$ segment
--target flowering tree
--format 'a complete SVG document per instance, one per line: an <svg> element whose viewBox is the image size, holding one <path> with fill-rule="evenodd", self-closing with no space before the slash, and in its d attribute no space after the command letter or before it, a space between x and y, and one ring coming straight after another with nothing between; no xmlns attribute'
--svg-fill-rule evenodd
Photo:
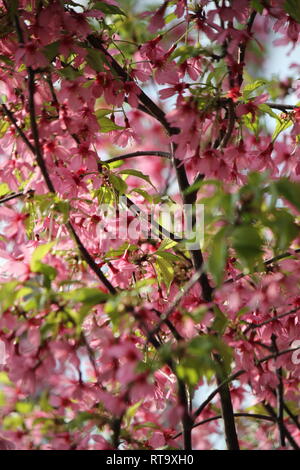
<svg viewBox="0 0 300 470"><path fill-rule="evenodd" d="M270 29L276 31L275 45L296 46L300 31L300 16L297 0L166 0L141 13L139 1L85 1L82 6L71 0L1 0L0 5L0 96L1 100L0 145L0 282L0 395L1 413L0 449L215 449L223 435L228 449L300 449L299 394L300 357L299 222L300 200L300 107L296 106L299 84L288 76L283 82L261 76L267 54L266 45ZM189 234L176 228L182 219L190 225ZM177 223L166 225L166 215Z"/></svg>

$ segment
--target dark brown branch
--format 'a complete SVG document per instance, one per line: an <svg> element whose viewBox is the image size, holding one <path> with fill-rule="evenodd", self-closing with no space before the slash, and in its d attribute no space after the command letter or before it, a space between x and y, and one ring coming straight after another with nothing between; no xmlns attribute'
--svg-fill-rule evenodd
<svg viewBox="0 0 300 470"><path fill-rule="evenodd" d="M284 104L279 104L268 102L265 103L265 104L274 109L277 109L283 111L289 110L293 110L299 107L300 106Z"/></svg>
<svg viewBox="0 0 300 470"><path fill-rule="evenodd" d="M7 202L16 198L18 198L24 196L24 193L22 192L18 192L2 198L0 200L0 204Z"/></svg>
<svg viewBox="0 0 300 470"><path fill-rule="evenodd" d="M193 192L187 193L187 189L190 187L185 168L181 161L175 157L176 147L171 144L172 154L172 158L176 172L178 183L183 199L184 204L194 204L196 200L197 192ZM206 273L202 271L204 261L201 249L191 250L190 253L195 271L201 273L199 280L202 290L203 299L207 302L211 302L213 290L211 286ZM162 124L169 136L179 133L179 129L171 127L168 122L163 111L140 89L138 97L143 106ZM113 70L117 73L118 76L124 80L132 80L129 75L108 52L104 47L100 39L93 35L89 35L88 40L92 46L98 49L104 54ZM224 404L228 402L228 398L231 403L230 391L225 389L227 388L226 382L220 389L220 393L224 395L221 399ZM237 439L233 444L234 439L234 435L228 437L228 442L231 442L232 448L238 449ZM183 427L190 433L191 431L183 420ZM234 418L230 415L230 422L234 424ZM228 418L226 413L224 420Z"/></svg>
<svg viewBox="0 0 300 470"><path fill-rule="evenodd" d="M275 418L270 416L259 414L254 413L252 414L244 412L239 412L241 413L234 413L234 417L237 418L244 417L253 419L264 420L274 423L275 421L276 423ZM206 419L194 424L193 427L194 428L222 418L221 414ZM173 437L173 439L176 439L182 435L182 431Z"/></svg>
<svg viewBox="0 0 300 470"><path fill-rule="evenodd" d="M239 87L242 85L243 81L243 71L247 44L248 43L248 39L247 37L240 46L239 51L239 58L238 63L242 65L242 69L238 76L238 83ZM257 13L258 12L254 11L251 14L247 24L247 28L246 29L248 34L250 35L251 30Z"/></svg>
<svg viewBox="0 0 300 470"><path fill-rule="evenodd" d="M220 390L225 384L228 384L234 380L236 380L239 376L244 374L247 371L243 370L240 370L223 380L209 395L206 400L205 399L202 403L193 414L195 420L199 415L200 415L206 406L210 403Z"/></svg>
<svg viewBox="0 0 300 470"><path fill-rule="evenodd" d="M31 67L27 67L28 75L29 99L29 110L31 129L35 146L35 153L37 162L42 174L45 181L50 192L55 193L55 189L46 167L46 164L42 154L42 151L40 145L36 116L34 98L35 90L35 86L34 73Z"/></svg>
<svg viewBox="0 0 300 470"><path fill-rule="evenodd" d="M38 164L45 179L48 188L51 193L55 193L54 187L45 164L42 152L40 147L38 129L36 121L34 98L34 76L28 71L30 73L29 82L29 97L30 119L32 127L32 132L37 148L32 145L18 125L15 118L11 112L6 106L2 104L4 111L18 131L24 142L35 156ZM92 269L99 279L107 288L111 294L115 294L116 290L102 272L100 268L96 263L84 246L81 241L70 221L65 224L67 228L73 236L81 253L82 256L90 267Z"/></svg>
<svg viewBox="0 0 300 470"><path fill-rule="evenodd" d="M299 446L292 436L287 428L283 422L282 427L282 431L293 448L295 450L300 450L300 448ZM272 406L267 403L263 403L263 405L266 410L266 411L270 414L271 418L272 416L278 425L278 418L275 411Z"/></svg>
<svg viewBox="0 0 300 470"><path fill-rule="evenodd" d="M170 159L171 157L170 153L166 152L156 151L139 151L131 153L130 153L114 157L110 159L102 161L102 163L112 163L117 161L124 160L135 157L150 156L152 156L166 158Z"/></svg>
<svg viewBox="0 0 300 470"><path fill-rule="evenodd" d="M35 149L34 147L29 140L26 135L21 128L17 123L17 121L14 115L5 104L1 103L3 104L1 105L4 112L14 126L17 131L24 142L27 146L32 152L34 155L35 153Z"/></svg>
<svg viewBox="0 0 300 470"><path fill-rule="evenodd" d="M297 348L291 348L280 351L278 353L274 353L267 356L259 360L258 363L262 363L267 361L271 359L277 358L277 357L288 353L293 352L300 349L300 347L295 347Z"/></svg>
<svg viewBox="0 0 300 470"><path fill-rule="evenodd" d="M266 267L281 260L285 259L298 253L300 253L300 249L296 249L292 251L294 252L290 252L288 251L283 253L272 258L267 260L263 263ZM224 284L227 284L232 283L252 274L256 272L261 272L259 267L257 266L253 268L253 273L242 273L238 274L235 278L230 278L225 281Z"/></svg>
<svg viewBox="0 0 300 470"><path fill-rule="evenodd" d="M160 320L158 324L156 326L150 333L150 335L156 335L159 331L162 325L167 322L168 318L172 314L183 298L198 281L202 273L202 270L195 272L191 279L187 282L182 291L179 291L176 295L174 300L168 308L164 313L160 315Z"/></svg>
<svg viewBox="0 0 300 470"><path fill-rule="evenodd" d="M226 147L229 142L230 139L234 130L236 116L235 115L235 111L234 104L231 98L228 101L228 127L225 135L221 143L222 145L222 147Z"/></svg>
<svg viewBox="0 0 300 470"><path fill-rule="evenodd" d="M277 401L277 420L278 428L279 432L280 444L283 448L285 446L285 442L284 421L284 387L282 375L282 367L276 369L276 374L278 381L278 385L275 392ZM275 353L278 353L278 349L276 339L276 335L272 333L271 339L272 343L272 347Z"/></svg>
<svg viewBox="0 0 300 470"><path fill-rule="evenodd" d="M227 384L235 380L246 372L246 370L242 369L229 376L213 390L207 398L197 409L194 413L194 419L198 417L202 412L206 406L210 403L219 391L222 386L227 383ZM300 349L300 347L296 347L298 348L291 348L286 350L280 351L276 354L271 354L257 361L257 365L284 354L290 353Z"/></svg>
<svg viewBox="0 0 300 470"><path fill-rule="evenodd" d="M117 291L103 273L100 268L91 256L82 243L79 237L70 221L69 220L66 224L67 228L74 238L81 254L83 258L91 269L96 274L100 281L101 281L111 294L116 294Z"/></svg>
<svg viewBox="0 0 300 470"><path fill-rule="evenodd" d="M189 403L188 396L185 384L183 380L179 378L177 373L176 366L173 359L170 358L166 360L166 363L170 368L176 377L177 381L178 394L178 398L179 402L183 409L183 415L181 420L182 424L184 440L184 450L192 450L192 438L193 418L189 412ZM149 330L145 322L139 318L140 323L143 330L148 340L154 347L157 351L161 348L161 344L157 339L154 333Z"/></svg>
<svg viewBox="0 0 300 470"><path fill-rule="evenodd" d="M284 410L288 415L300 431L300 424L298 420L298 416L292 413L292 412L286 403L284 401L283 408L284 406Z"/></svg>
<svg viewBox="0 0 300 470"><path fill-rule="evenodd" d="M157 119L163 126L167 130L168 134L178 133L178 129L176 130L170 126L165 116L165 113L139 88L139 94L138 96L139 100L145 107L153 117ZM130 75L119 64L107 50L103 45L101 39L94 35L89 35L87 38L90 43L93 47L97 49L104 54L108 62L116 73L120 78L126 81L132 81Z"/></svg>
<svg viewBox="0 0 300 470"><path fill-rule="evenodd" d="M267 324L285 317L292 314L296 313L300 308L300 307L295 307L295 308L290 310L290 311L280 314L264 321L260 323L254 324L249 324L245 330L242 332L245 334L249 331L263 326Z"/></svg>
<svg viewBox="0 0 300 470"><path fill-rule="evenodd" d="M232 403L230 389L227 382L224 383L224 378L226 375L224 364L222 359L219 354L214 354L214 358L219 366L221 371L216 374L217 383L220 387L219 391L221 404L221 408L224 425L224 431L226 444L228 450L240 450L238 439L235 423L233 406Z"/></svg>
<svg viewBox="0 0 300 470"><path fill-rule="evenodd" d="M113 434L112 438L112 442L113 448L117 450L120 444L120 440L121 426L124 414L123 412L121 415L121 416L113 418L112 426L111 426Z"/></svg>
<svg viewBox="0 0 300 470"><path fill-rule="evenodd" d="M167 326L173 335L174 337L177 341L182 341L183 339L183 338L178 331L172 322L168 319L166 319L165 322ZM154 308L151 309L156 313L156 314L160 319L161 317L161 312Z"/></svg>
<svg viewBox="0 0 300 470"><path fill-rule="evenodd" d="M142 217L143 219L151 224L153 228L155 228L158 232L161 238L164 236L174 241L180 242L183 241L180 237L177 237L174 233L170 232L159 224L159 223L151 219L149 222L148 217L128 196L124 195L123 196L125 199L127 208L131 211L134 215Z"/></svg>

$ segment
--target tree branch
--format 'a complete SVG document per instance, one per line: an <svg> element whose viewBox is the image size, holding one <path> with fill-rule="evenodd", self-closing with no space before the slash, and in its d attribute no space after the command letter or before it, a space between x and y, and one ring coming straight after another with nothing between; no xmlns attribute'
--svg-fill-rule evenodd
<svg viewBox="0 0 300 470"><path fill-rule="evenodd" d="M56 193L47 169L40 146L39 141L38 129L36 121L34 98L34 88L33 75L29 81L30 120L33 125L32 132L37 145L37 149L32 145L24 133L18 125L12 112L2 103L2 108L19 133L21 138L36 158L38 164L45 179L48 189L52 193ZM116 290L102 272L82 243L73 226L69 220L66 225L66 227L73 236L81 253L82 256L90 267L94 272L102 283L106 286L108 290L111 294L115 294Z"/></svg>
<svg viewBox="0 0 300 470"><path fill-rule="evenodd" d="M235 380L242 375L247 372L245 369L241 369L225 379L211 392L207 398L197 409L193 415L195 420L200 414L201 414L204 409L213 399L219 391L222 386L227 383L227 384ZM290 353L300 349L300 347L296 347L298 348L292 348L278 352L277 354L271 354L257 361L257 364L259 364L284 354Z"/></svg>
<svg viewBox="0 0 300 470"><path fill-rule="evenodd" d="M266 267L272 264L289 257L294 255L298 253L300 253L300 249L296 249L292 251L294 252L290 252L288 251L283 253L272 258L267 260L263 263ZM256 272L261 272L259 267L257 266L253 268L253 273L242 273L238 274L235 278L230 278L223 282L226 284L232 283L252 274Z"/></svg>
<svg viewBox="0 0 300 470"><path fill-rule="evenodd" d="M295 307L295 308L289 311L278 315L264 321L260 323L254 324L249 324L245 330L244 329L243 334L245 334L251 330L258 328L267 324L285 317L292 314L296 313L300 308L300 305L299 307Z"/></svg>
<svg viewBox="0 0 300 470"><path fill-rule="evenodd" d="M171 157L170 153L166 152L156 151L138 151L136 152L130 153L114 157L110 159L102 161L102 163L112 163L117 161L124 160L135 157L150 156L160 157L170 159Z"/></svg>
<svg viewBox="0 0 300 470"><path fill-rule="evenodd" d="M152 335L156 335L159 331L162 325L167 322L168 318L172 314L183 298L198 281L202 273L202 270L198 271L197 271L185 285L182 291L179 291L176 295L174 300L165 312L160 316L160 320L153 330L148 334Z"/></svg>
<svg viewBox="0 0 300 470"><path fill-rule="evenodd" d="M26 194L23 192L18 192L2 198L0 200L0 204L10 201L10 200L24 196Z"/></svg>
<svg viewBox="0 0 300 470"><path fill-rule="evenodd" d="M241 413L234 413L234 417L236 418L243 417L254 419L265 420L273 423L276 422L274 417L269 416L255 413L252 414L244 412L239 412ZM222 418L221 414L206 419L194 424L193 427L194 428ZM176 439L182 435L182 431L173 437L173 439Z"/></svg>
<svg viewBox="0 0 300 470"><path fill-rule="evenodd" d="M240 45L239 52L239 58L238 63L242 65L242 69L238 76L238 83L239 87L242 85L243 81L243 69L246 51L247 44L248 42L248 38L246 38L244 42ZM246 29L248 34L250 35L251 30L257 13L258 12L254 11L251 14L247 24L247 28Z"/></svg>
<svg viewBox="0 0 300 470"><path fill-rule="evenodd" d="M299 107L300 106L284 104L279 104L268 102L265 103L265 104L274 109L277 109L283 111L289 110L293 110Z"/></svg>
<svg viewBox="0 0 300 470"><path fill-rule="evenodd" d="M294 439L287 428L284 423L280 426L282 426L282 431L290 443L294 450L300 450L300 448L299 446ZM270 416L274 418L275 421L278 425L278 418L275 411L272 406L266 403L263 403L263 405L266 410L270 415Z"/></svg>
<svg viewBox="0 0 300 470"><path fill-rule="evenodd" d="M284 421L284 387L282 375L282 367L276 369L276 373L278 381L278 385L276 389L277 409L277 420L280 440L280 444L283 448L285 446L285 442ZM271 338L272 344L273 349L275 353L278 353L278 349L276 339L276 335L272 334Z"/></svg>

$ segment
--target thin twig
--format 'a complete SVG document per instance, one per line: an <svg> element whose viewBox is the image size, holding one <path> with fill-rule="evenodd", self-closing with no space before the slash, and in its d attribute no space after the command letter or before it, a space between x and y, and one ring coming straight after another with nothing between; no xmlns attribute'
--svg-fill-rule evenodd
<svg viewBox="0 0 300 470"><path fill-rule="evenodd" d="M14 115L8 107L3 103L1 105L4 112L14 126L17 131L24 142L27 146L32 152L34 155L35 153L35 149L34 147L29 140L26 135L18 124L16 119Z"/></svg>
<svg viewBox="0 0 300 470"><path fill-rule="evenodd" d="M10 200L24 196L24 192L18 192L2 198L0 200L0 204L10 201Z"/></svg>
<svg viewBox="0 0 300 470"><path fill-rule="evenodd" d="M182 291L179 291L176 295L174 300L168 308L160 317L160 321L158 323L152 331L150 331L150 335L156 335L159 331L162 325L167 322L168 318L172 314L183 298L191 289L198 281L202 273L202 270L195 272L193 276L191 278L185 285Z"/></svg>
<svg viewBox="0 0 300 470"><path fill-rule="evenodd" d="M165 322L167 326L177 341L182 341L183 339L183 338L178 331L172 322L167 318L166 320L165 318ZM156 313L156 314L160 319L162 315L160 311L154 308L151 309Z"/></svg>
<svg viewBox="0 0 300 470"><path fill-rule="evenodd" d="M292 314L296 313L300 308L300 306L298 306L289 311L278 315L259 323L255 324L256 323L250 324L249 324L245 330L244 329L243 334L245 334L249 331L266 325L272 322L280 319Z"/></svg>
<svg viewBox="0 0 300 470"><path fill-rule="evenodd" d="M181 419L183 431L182 433L184 437L184 450L192 450L192 430L194 421L192 416L189 411L189 405L188 396L185 384L183 380L179 378L177 372L176 365L171 357L166 360L166 363L175 375L177 380L178 396L179 403L183 410L183 414ZM155 334L149 330L146 324L143 320L139 318L140 323L142 328L146 335L149 342L153 345L156 350L160 350L161 346L160 342L157 339Z"/></svg>
<svg viewBox="0 0 300 470"><path fill-rule="evenodd" d="M265 420L273 423L276 422L275 418L270 416L259 414L254 413L252 414L244 412L239 412L241 413L234 413L234 417L236 418L243 417L254 419ZM222 415L221 414L206 419L194 424L192 428L195 428L213 421L220 419L222 419ZM182 435L182 431L181 432L177 434L171 439L176 439Z"/></svg>
<svg viewBox="0 0 300 470"><path fill-rule="evenodd" d="M246 370L245 369L241 369L225 379L224 380L224 381L217 386L209 395L205 401L200 405L194 413L194 418L196 418L201 414L204 409L213 399L219 391L222 386L227 383L227 384L235 380L246 372ZM271 354L257 361L257 364L260 364L274 358L300 349L300 347L296 347L298 348L292 348L278 352L277 354Z"/></svg>
<svg viewBox="0 0 300 470"><path fill-rule="evenodd" d="M56 193L47 169L39 143L39 138L35 112L34 95L34 80L32 74L30 74L29 84L30 120L33 125L32 133L35 141L38 146L36 148L32 145L18 125L15 118L11 112L3 103L2 106L4 111L18 131L23 141L35 156L48 188L51 193ZM69 220L65 225L71 234L72 234L83 257L87 263L97 276L101 282L105 285L111 294L115 294L116 290L102 272L82 243L73 226Z"/></svg>
<svg viewBox="0 0 300 470"><path fill-rule="evenodd" d="M288 251L274 257L267 260L263 263L266 267L272 264L287 258L291 256L293 256L298 253L300 253L300 249L296 249L291 252ZM259 267L255 266L252 273L241 273L236 276L237 277L227 279L223 284L227 284L235 282L239 280L256 272L261 272Z"/></svg>
<svg viewBox="0 0 300 470"><path fill-rule="evenodd" d="M125 199L126 205L129 210L135 215L140 217L146 222L150 223L151 226L157 230L162 240L162 236L164 236L174 241L180 242L184 241L183 239L171 232L166 229L160 224L151 218L149 221L148 215L141 210L127 195L122 195Z"/></svg>
<svg viewBox="0 0 300 470"><path fill-rule="evenodd" d="M284 387L282 375L282 368L276 368L276 373L278 381L278 386L276 387L277 411L277 420L278 428L279 432L280 444L283 448L285 446L285 442L284 421ZM273 333L271 337L272 345L274 352L278 354L278 349L276 339L276 335Z"/></svg>
<svg viewBox="0 0 300 470"><path fill-rule="evenodd" d="M246 51L246 49L249 38L246 38L240 46L239 51L239 58L238 63L241 64L242 68L238 76L238 83L239 87L242 85L243 81L243 75L244 63ZM258 12L254 11L251 14L247 24L247 28L246 29L249 36L257 13Z"/></svg>
<svg viewBox="0 0 300 470"><path fill-rule="evenodd" d="M112 163L118 161L125 160L131 158L137 157L148 156L160 157L170 159L171 157L170 153L166 152L158 151L136 151L138 152L134 152L114 157L110 159L102 161L102 163Z"/></svg>
<svg viewBox="0 0 300 470"><path fill-rule="evenodd" d="M290 443L294 450L300 450L300 448L299 446L292 436L287 428L283 422L282 429L282 431ZM276 422L277 424L278 422L278 418L275 411L272 406L267 403L263 403L263 405L267 412L273 417Z"/></svg>
<svg viewBox="0 0 300 470"><path fill-rule="evenodd" d="M282 104L280 104L268 102L265 103L265 104L274 109L277 109L282 111L291 110L295 110L293 109L300 107L296 105Z"/></svg>

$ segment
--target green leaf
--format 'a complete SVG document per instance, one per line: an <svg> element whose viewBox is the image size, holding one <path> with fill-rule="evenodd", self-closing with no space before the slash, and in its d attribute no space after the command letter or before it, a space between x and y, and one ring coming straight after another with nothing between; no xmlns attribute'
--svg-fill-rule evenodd
<svg viewBox="0 0 300 470"><path fill-rule="evenodd" d="M38 262L39 264L37 269L40 273L44 274L45 278L45 282L44 283L45 287L49 288L50 286L50 281L55 279L57 274L57 272L55 268L49 265L44 263Z"/></svg>
<svg viewBox="0 0 300 470"><path fill-rule="evenodd" d="M273 184L275 185L275 186L279 194L292 204L299 210L300 210L300 183L291 181L287 178L282 178Z"/></svg>
<svg viewBox="0 0 300 470"><path fill-rule="evenodd" d="M49 61L50 62L52 62L59 52L59 41L52 42L54 43L49 44L43 48L43 52L46 57Z"/></svg>
<svg viewBox="0 0 300 470"><path fill-rule="evenodd" d="M263 12L264 8L263 4L262 4L261 0L251 0L251 7L255 9L257 12L261 14Z"/></svg>
<svg viewBox="0 0 300 470"><path fill-rule="evenodd" d="M8 57L4 55L2 55L0 53L0 62L4 62L7 65L13 66L11 65L13 65L13 61Z"/></svg>
<svg viewBox="0 0 300 470"><path fill-rule="evenodd" d="M68 292L62 294L64 298L72 300L75 302L78 302L86 304L90 306L100 304L106 302L109 297L109 295L103 292L97 288L89 288L85 287L81 288Z"/></svg>
<svg viewBox="0 0 300 470"><path fill-rule="evenodd" d="M211 273L212 274L217 285L220 285L223 279L224 273L224 269L226 262L227 257L227 253L226 232L228 231L228 227L222 227L220 231L214 236L211 246L211 252L208 261L208 267Z"/></svg>
<svg viewBox="0 0 300 470"><path fill-rule="evenodd" d="M7 283L2 285L0 291L0 304L1 306L0 313L2 313L13 305L14 302L17 294L16 288L19 282L15 281L11 281Z"/></svg>
<svg viewBox="0 0 300 470"><path fill-rule="evenodd" d="M125 194L127 190L127 185L125 181L123 179L116 175L112 173L109 176L109 180L115 190L119 192L121 194Z"/></svg>
<svg viewBox="0 0 300 470"><path fill-rule="evenodd" d="M106 60L103 55L97 49L89 48L88 47L88 52L86 58L87 63L96 71L99 72L103 72L104 70L104 63L106 63Z"/></svg>
<svg viewBox="0 0 300 470"><path fill-rule="evenodd" d="M8 183L1 183L0 186L0 197L2 197L10 192L10 189L8 185L6 184Z"/></svg>
<svg viewBox="0 0 300 470"><path fill-rule="evenodd" d="M265 103L263 103L258 106L258 107L260 111L266 114L267 114L273 118L281 122L279 115L278 115Z"/></svg>
<svg viewBox="0 0 300 470"><path fill-rule="evenodd" d="M173 267L171 263L165 259L161 257L157 257L156 259L155 266L158 276L159 280L163 282L167 288L168 292L169 290L172 282L174 278L174 271Z"/></svg>
<svg viewBox="0 0 300 470"><path fill-rule="evenodd" d="M99 108L95 111L97 118L101 118L109 114L112 114L113 112L113 110L109 109L101 108Z"/></svg>
<svg viewBox="0 0 300 470"><path fill-rule="evenodd" d="M227 318L220 309L216 306L214 306L215 319L214 320L212 326L212 330L216 331L220 334L223 334L228 323L228 319Z"/></svg>
<svg viewBox="0 0 300 470"><path fill-rule="evenodd" d="M31 258L30 264L30 268L32 272L39 272L41 265L41 261L49 252L53 246L54 246L55 242L51 242L41 245L39 245L34 251Z"/></svg>
<svg viewBox="0 0 300 470"><path fill-rule="evenodd" d="M300 227L295 224L294 217L289 213L286 210L278 209L273 212L274 219L269 225L273 232L276 238L276 246L278 250L282 251L288 248L290 244L299 234Z"/></svg>
<svg viewBox="0 0 300 470"><path fill-rule="evenodd" d="M33 403L29 402L17 402L16 405L16 411L17 411L22 414L26 414L32 412L32 411L34 407Z"/></svg>
<svg viewBox="0 0 300 470"><path fill-rule="evenodd" d="M143 196L145 200L146 200L151 203L153 202L153 198L149 193L144 190L143 190L140 188L133 188L130 192L130 193L135 192Z"/></svg>
<svg viewBox="0 0 300 470"><path fill-rule="evenodd" d="M10 124L9 123L9 122L5 120L1 120L0 123L0 138L2 138L6 133L8 129ZM3 102L5 101L3 100L2 100Z"/></svg>
<svg viewBox="0 0 300 470"><path fill-rule="evenodd" d="M124 417L127 423L128 426L136 414L139 408L143 402L143 400L141 400L127 408L126 412Z"/></svg>
<svg viewBox="0 0 300 470"><path fill-rule="evenodd" d="M262 247L262 240L256 228L250 225L243 225L235 228L233 232L233 246L237 254L250 270L253 268L256 263L259 256L262 252L261 245Z"/></svg>
<svg viewBox="0 0 300 470"><path fill-rule="evenodd" d="M247 99L248 99L252 92L256 90L258 88L266 84L266 81L264 80L256 80L252 83L250 83L246 85L243 89L243 96Z"/></svg>
<svg viewBox="0 0 300 470"><path fill-rule="evenodd" d="M97 9L108 15L114 15L119 14L117 15L127 16L120 8L114 5L111 5L100 1L96 1L93 6L94 9Z"/></svg>
<svg viewBox="0 0 300 470"><path fill-rule="evenodd" d="M200 378L204 376L209 377L216 371L220 371L219 366L212 356L212 351L218 351L224 360L224 365L227 371L229 370L232 357L231 351L229 347L223 343L217 336L204 335L202 336L193 338L187 346L186 350L183 355L180 351L179 356L180 362L176 369L179 377L180 378L186 381L192 386L196 385L199 381Z"/></svg>
<svg viewBox="0 0 300 470"><path fill-rule="evenodd" d="M82 73L82 72L73 68L72 66L67 66L62 69L57 70L57 74L58 73L62 76L68 80L74 80L83 74Z"/></svg>
<svg viewBox="0 0 300 470"><path fill-rule="evenodd" d="M293 123L291 119L287 119L289 120L279 120L277 124L274 132L272 138L272 142L274 142L277 138L281 132L282 132L291 126Z"/></svg>
<svg viewBox="0 0 300 470"><path fill-rule="evenodd" d="M284 3L284 7L287 13L295 20L299 23L300 23L300 14L299 1L297 0L286 0Z"/></svg>
<svg viewBox="0 0 300 470"><path fill-rule="evenodd" d="M19 7L18 2L19 4L18 0L9 0L8 5L8 11L11 19L14 23L15 17L16 13L17 15L18 5Z"/></svg>
<svg viewBox="0 0 300 470"><path fill-rule="evenodd" d="M145 175L140 171L133 169L126 169L118 172L118 174L121 174L133 176L140 178L146 181L156 190L156 189L152 183L149 176L147 175Z"/></svg>
<svg viewBox="0 0 300 470"><path fill-rule="evenodd" d="M125 129L125 127L117 125L110 119L106 117L101 117L101 113L97 113L99 112L97 110L95 113L100 129L101 132L105 133L110 132L116 130L121 130Z"/></svg>
<svg viewBox="0 0 300 470"><path fill-rule="evenodd" d="M157 253L161 252L161 251L170 249L177 245L177 242L173 240L166 238L165 238L161 243L158 250L157 249Z"/></svg>
<svg viewBox="0 0 300 470"><path fill-rule="evenodd" d="M180 258L180 257L172 253L165 251L157 251L155 254L160 257L166 260L171 262L175 262L181 259Z"/></svg>

